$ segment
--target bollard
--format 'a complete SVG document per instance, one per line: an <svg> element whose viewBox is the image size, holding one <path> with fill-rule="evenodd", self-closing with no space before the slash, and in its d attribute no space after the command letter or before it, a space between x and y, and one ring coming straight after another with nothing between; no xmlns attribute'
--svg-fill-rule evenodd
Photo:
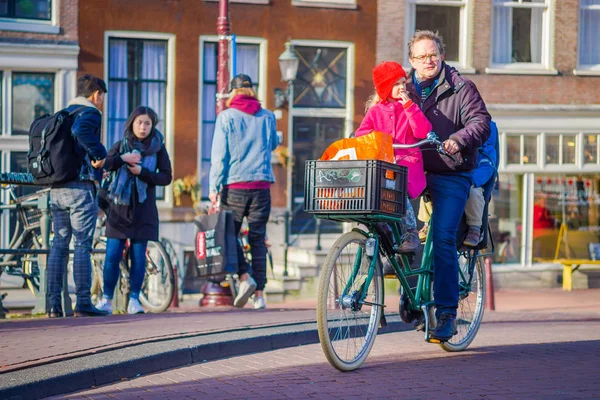
<svg viewBox="0 0 600 400"><path fill-rule="evenodd" d="M486 310L493 311L495 310L494 290L492 270L492 262L491 257L485 257L484 260L486 281L486 285L487 289L485 297L485 304L484 306Z"/></svg>

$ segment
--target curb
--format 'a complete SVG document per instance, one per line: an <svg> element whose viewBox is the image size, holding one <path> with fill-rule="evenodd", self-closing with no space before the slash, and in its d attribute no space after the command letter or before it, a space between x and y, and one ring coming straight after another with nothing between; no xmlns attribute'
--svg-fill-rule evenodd
<svg viewBox="0 0 600 400"><path fill-rule="evenodd" d="M74 392L169 369L231 357L319 343L316 322L311 322L256 328L241 331L235 330L216 333L202 334L192 337L168 339L162 341L146 343L58 362L3 374L0 383L0 398L14 400L28 400ZM412 330L412 325L403 323L397 314L386 315L388 325L378 330L380 334Z"/></svg>

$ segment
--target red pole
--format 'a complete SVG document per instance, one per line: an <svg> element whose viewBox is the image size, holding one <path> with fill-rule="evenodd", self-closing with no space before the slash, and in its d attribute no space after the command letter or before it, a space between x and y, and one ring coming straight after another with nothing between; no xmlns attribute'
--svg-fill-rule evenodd
<svg viewBox="0 0 600 400"><path fill-rule="evenodd" d="M229 13L229 0L219 0L219 16L217 22L218 46L218 57L217 80L217 96L216 113L218 114L226 108L225 104L226 100L224 96L228 93L229 79L229 75L228 62L229 58L228 51L230 30Z"/></svg>
<svg viewBox="0 0 600 400"><path fill-rule="evenodd" d="M484 305L486 310L494 311L495 309L494 290L492 270L492 261L491 257L485 257L484 261L485 269L486 281L486 285L487 289L485 299L485 303Z"/></svg>

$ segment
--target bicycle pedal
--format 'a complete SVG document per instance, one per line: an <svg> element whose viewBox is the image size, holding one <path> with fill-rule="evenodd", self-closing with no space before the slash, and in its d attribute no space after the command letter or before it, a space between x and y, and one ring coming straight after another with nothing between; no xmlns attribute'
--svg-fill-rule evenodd
<svg viewBox="0 0 600 400"><path fill-rule="evenodd" d="M434 338L429 338L428 342L431 343L438 344L443 343L439 340Z"/></svg>

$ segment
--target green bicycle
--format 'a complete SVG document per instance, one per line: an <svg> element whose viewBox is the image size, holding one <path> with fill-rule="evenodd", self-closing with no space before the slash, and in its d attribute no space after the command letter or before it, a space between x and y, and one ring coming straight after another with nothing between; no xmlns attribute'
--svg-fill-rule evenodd
<svg viewBox="0 0 600 400"><path fill-rule="evenodd" d="M401 286L400 317L405 322L416 321L415 329L423 331L426 342L438 343L445 351L454 352L466 349L475 338L483 317L486 286L482 256L477 249L459 249L459 303L456 320L458 333L445 343L429 337L436 323L434 311L432 237L430 232L425 243L420 267L413 269L408 255L396 253L383 225L389 225L396 243L400 243L400 233L397 223L405 212L407 168L377 160L356 160L351 161L306 161L305 210L319 218L361 224L349 232L342 234L333 245L324 262L319 279L317 310L318 334L323 351L330 364L341 371L350 371L360 367L367 357L374 343L379 327L386 325L384 311L384 286L382 266L385 259L390 263ZM412 145L393 145L397 148L411 148L427 144L434 144L438 152L445 154L441 143L433 132L425 139ZM416 287L411 287L408 279L416 280Z"/></svg>

